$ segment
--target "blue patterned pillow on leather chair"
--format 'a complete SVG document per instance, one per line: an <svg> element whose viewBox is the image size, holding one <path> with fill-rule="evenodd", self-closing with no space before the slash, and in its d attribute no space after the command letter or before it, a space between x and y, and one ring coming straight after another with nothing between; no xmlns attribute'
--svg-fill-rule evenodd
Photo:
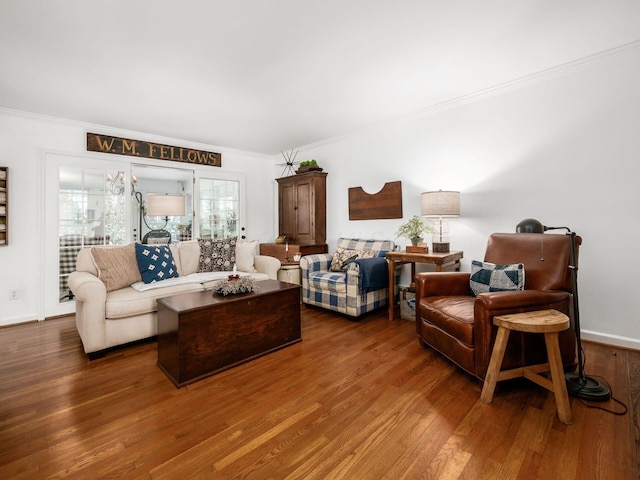
<svg viewBox="0 0 640 480"><path fill-rule="evenodd" d="M470 287L475 295L482 293L500 291L515 291L524 289L525 277L524 266L522 263L507 265L497 265L492 263L473 260L471 266Z"/></svg>

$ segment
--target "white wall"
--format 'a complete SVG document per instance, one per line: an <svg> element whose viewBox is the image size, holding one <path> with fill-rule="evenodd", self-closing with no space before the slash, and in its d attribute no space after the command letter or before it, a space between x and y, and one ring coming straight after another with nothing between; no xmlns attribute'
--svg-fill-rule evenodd
<svg viewBox="0 0 640 480"><path fill-rule="evenodd" d="M331 249L339 236L358 236L394 239L396 230L403 220L348 221L348 187L359 186L374 194L388 181L402 180L404 219L420 212L420 192L447 188L461 191L462 217L452 220L451 231L452 249L464 251L463 269L468 271L471 259L482 259L488 235L493 232L514 232L518 221L528 217L537 218L546 225L568 226L584 238L580 254L579 286L582 328L585 338L640 349L640 304L635 298L640 281L640 272L636 241L640 236L640 189L638 185L638 155L640 151L640 53L635 51L591 63L558 70L540 78L468 101L405 118L301 149L297 160L316 159L328 174L328 240ZM406 239L397 239L404 246Z"/></svg>
<svg viewBox="0 0 640 480"><path fill-rule="evenodd" d="M579 277L583 337L640 349L640 305L634 301L640 273L635 241L640 235L640 190L637 185L637 157L640 150L640 90L636 87L640 72L640 52L627 53L552 75L526 85L452 107L409 117L301 149L296 160L317 159L328 173L328 240L331 249L339 236L392 238L402 220L348 221L347 188L357 185L374 194L387 181L402 180L404 219L418 213L421 191L451 188L462 191L462 216L451 223L452 249L464 250L463 269L468 270L470 260L482 258L488 234L495 232L512 232L521 219L534 216L547 225L566 225L583 236ZM46 152L85 153L85 134L88 130L204 149L208 147L122 131L0 110L0 165L10 166L10 245L0 248L0 326L44 317L41 280L44 260L41 245L44 201L42 190L41 165ZM277 226L274 178L281 175L280 158L275 158L210 147L223 153L223 170L246 172L248 197L248 238L272 242ZM8 301L10 289L19 289L21 298Z"/></svg>
<svg viewBox="0 0 640 480"><path fill-rule="evenodd" d="M72 155L87 155L90 159L98 157L113 161L115 157L124 162L137 161L131 157L90 153L86 153L86 131L94 132L218 152L222 153L222 172L242 172L246 176L247 190L247 236L248 240L274 241L274 193L272 184L264 179L272 176L273 161L270 157L208 145L196 144L169 138L157 137L139 133L27 114L0 109L0 165L9 166L9 245L0 248L0 326L39 319L52 315L52 309L44 303L44 274L46 261L42 244L44 236L44 202L57 202L57 198L44 198L43 164L46 153L62 153ZM9 300L9 290L19 290L20 298L16 300ZM184 168L188 164L174 163L177 168ZM161 162L156 165L171 165L171 162ZM54 265L49 265L48 270L58 268Z"/></svg>

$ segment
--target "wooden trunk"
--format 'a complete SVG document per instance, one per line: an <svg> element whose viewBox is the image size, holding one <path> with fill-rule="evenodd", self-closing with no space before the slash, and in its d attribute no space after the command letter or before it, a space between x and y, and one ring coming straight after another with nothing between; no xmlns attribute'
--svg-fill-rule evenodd
<svg viewBox="0 0 640 480"><path fill-rule="evenodd" d="M256 292L222 297L209 291L187 293L158 299L158 365L178 388L184 385L251 360L297 342L301 341L300 306L300 287L274 280L257 282Z"/></svg>

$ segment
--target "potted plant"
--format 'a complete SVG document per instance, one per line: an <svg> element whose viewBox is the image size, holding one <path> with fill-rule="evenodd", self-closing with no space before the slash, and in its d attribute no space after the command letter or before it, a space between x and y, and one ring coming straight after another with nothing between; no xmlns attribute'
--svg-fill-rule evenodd
<svg viewBox="0 0 640 480"><path fill-rule="evenodd" d="M296 171L296 173L302 173L310 171L320 171L324 170L320 167L319 167L316 160L312 159L313 160L304 161L300 162L299 167Z"/></svg>
<svg viewBox="0 0 640 480"><path fill-rule="evenodd" d="M405 237L411 240L412 245L415 246L424 240L422 236L425 232L433 233L433 229L427 222L415 214L409 221L401 225L400 226L396 234L396 238L401 237Z"/></svg>

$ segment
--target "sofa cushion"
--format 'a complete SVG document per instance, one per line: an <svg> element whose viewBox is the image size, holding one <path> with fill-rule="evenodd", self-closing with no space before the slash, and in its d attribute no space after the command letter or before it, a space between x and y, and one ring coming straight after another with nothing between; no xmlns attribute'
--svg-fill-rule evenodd
<svg viewBox="0 0 640 480"><path fill-rule="evenodd" d="M440 296L438 297L430 297L422 300L418 306L418 317L428 318L430 323L454 339L468 346L474 346L474 310L475 298L472 296Z"/></svg>
<svg viewBox="0 0 640 480"><path fill-rule="evenodd" d="M253 273L257 271L254 266L254 257L258 243L258 241L247 242L240 240L236 243L236 255L235 253L237 270L242 272Z"/></svg>
<svg viewBox="0 0 640 480"><path fill-rule="evenodd" d="M330 271L337 272L345 272L349 263L358 259L373 258L377 256L377 252L370 250L354 250L338 247L332 258L330 267Z"/></svg>
<svg viewBox="0 0 640 480"><path fill-rule="evenodd" d="M189 283L166 287L140 292L131 287L127 287L108 293L105 307L105 318L110 319L126 318L131 316L147 314L157 311L156 299L181 293L202 291L204 289L202 285L198 283Z"/></svg>
<svg viewBox="0 0 640 480"><path fill-rule="evenodd" d="M329 272L325 271L311 272L308 279L310 288L332 291L338 293L346 293L346 273Z"/></svg>
<svg viewBox="0 0 640 480"><path fill-rule="evenodd" d="M174 277L178 277L177 267L173 257L171 249L166 245L144 245L136 243L135 246L137 263L144 283L151 283Z"/></svg>
<svg viewBox="0 0 640 480"><path fill-rule="evenodd" d="M184 276L198 272L200 257L200 248L198 240L187 240L189 241L178 242L177 247L180 253L179 258L178 267L179 275Z"/></svg>
<svg viewBox="0 0 640 480"><path fill-rule="evenodd" d="M217 240L211 239L198 239L200 252L198 272L223 271L231 271L236 261L235 253L237 240L236 236L231 238Z"/></svg>
<svg viewBox="0 0 640 480"><path fill-rule="evenodd" d="M497 265L492 263L473 260L471 266L470 287L475 295L483 293L498 291L519 290L523 290L525 281L524 265L522 263L506 265Z"/></svg>
<svg viewBox="0 0 640 480"><path fill-rule="evenodd" d="M98 277L105 285L107 293L130 285L141 280L141 276L136 259L136 253L134 244L106 247L92 247L90 250L92 258L98 273Z"/></svg>

